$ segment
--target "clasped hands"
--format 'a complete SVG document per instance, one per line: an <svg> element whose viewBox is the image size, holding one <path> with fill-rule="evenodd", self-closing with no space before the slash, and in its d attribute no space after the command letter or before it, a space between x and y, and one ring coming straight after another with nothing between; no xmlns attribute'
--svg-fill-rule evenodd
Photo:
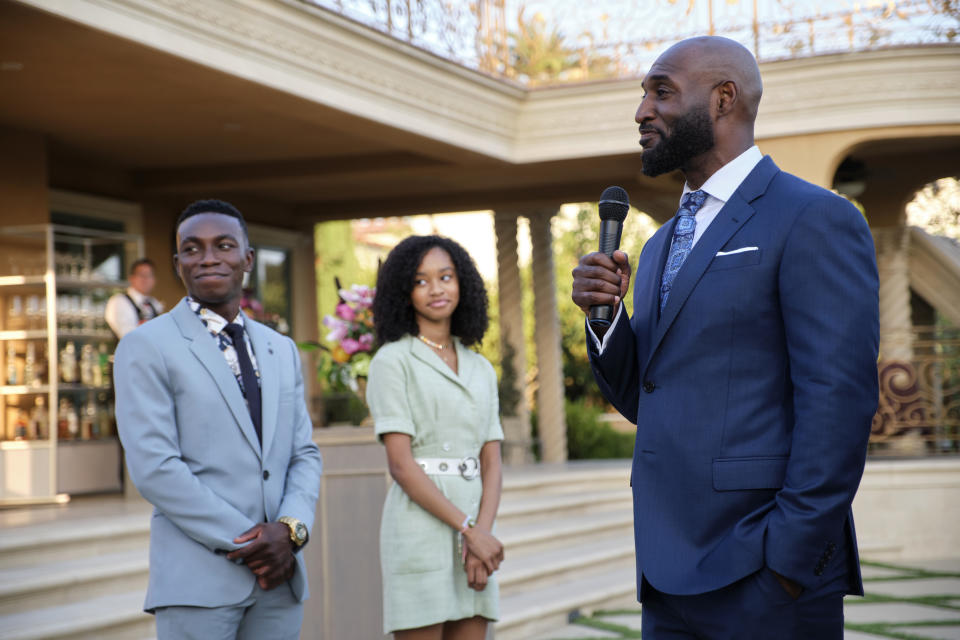
<svg viewBox="0 0 960 640"><path fill-rule="evenodd" d="M466 529L463 534L462 561L467 574L468 586L477 591L481 591L485 589L490 575L497 570L504 557L504 551L502 543L498 540L487 530L479 526L475 526Z"/></svg>
<svg viewBox="0 0 960 640"><path fill-rule="evenodd" d="M286 582L293 576L295 561L289 527L281 522L258 523L232 541L236 544L248 544L227 554L226 559L233 561L240 559L257 577L257 583L263 590L270 590Z"/></svg>

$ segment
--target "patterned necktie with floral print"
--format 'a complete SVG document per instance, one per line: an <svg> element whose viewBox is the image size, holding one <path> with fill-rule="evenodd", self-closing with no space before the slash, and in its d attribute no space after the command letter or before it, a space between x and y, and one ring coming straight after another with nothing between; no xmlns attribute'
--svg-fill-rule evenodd
<svg viewBox="0 0 960 640"><path fill-rule="evenodd" d="M661 313L667 303L668 297L677 274L691 251L696 227L695 213L703 206L707 196L706 192L698 190L686 194L683 198L678 212L669 254L664 267L660 288L660 307Z"/></svg>

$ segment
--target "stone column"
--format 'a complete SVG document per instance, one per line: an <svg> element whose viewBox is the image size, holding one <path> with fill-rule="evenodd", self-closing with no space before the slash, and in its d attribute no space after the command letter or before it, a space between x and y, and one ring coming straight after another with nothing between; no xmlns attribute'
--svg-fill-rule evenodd
<svg viewBox="0 0 960 640"><path fill-rule="evenodd" d="M517 400L514 411L501 416L505 439L503 450L503 459L506 464L516 465L532 462L529 408L526 401L525 386L527 367L524 334L524 323L522 301L522 290L517 251L517 214L498 210L494 215L498 269L499 324L501 340L501 360L504 377L511 370L514 383L514 389Z"/></svg>
<svg viewBox="0 0 960 640"><path fill-rule="evenodd" d="M543 209L529 215L533 262L532 267L535 302L537 364L538 368L538 384L537 399L539 435L542 446L542 461L547 462L561 462L567 459L564 391L561 351L561 335L557 310L555 275L552 244L551 219L557 209Z"/></svg>
<svg viewBox="0 0 960 640"><path fill-rule="evenodd" d="M913 359L910 279L908 249L909 235L905 226L877 228L873 230L877 252L877 259L879 278L879 321L881 341L880 349L882 361L897 360L908 361Z"/></svg>
<svg viewBox="0 0 960 640"><path fill-rule="evenodd" d="M874 439L885 441L884 446L888 451L910 456L923 455L926 451L926 444L920 430L911 427L909 417L900 410L900 402L907 398L914 398L917 393L924 395L924 381L915 359L912 317L909 262L909 232L904 225L873 229L877 251L879 282L880 359L878 363L880 380L879 416L893 416L882 421L880 428L874 430Z"/></svg>

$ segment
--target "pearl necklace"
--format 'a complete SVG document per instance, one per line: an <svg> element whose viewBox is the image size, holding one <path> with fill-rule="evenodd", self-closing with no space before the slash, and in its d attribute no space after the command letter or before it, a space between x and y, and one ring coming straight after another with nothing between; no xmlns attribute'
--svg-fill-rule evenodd
<svg viewBox="0 0 960 640"><path fill-rule="evenodd" d="M418 335L418 339L427 345L435 349L442 351L446 349L450 345L445 345L437 343L427 338L422 334Z"/></svg>
<svg viewBox="0 0 960 640"><path fill-rule="evenodd" d="M455 355L454 353L447 354L446 350L453 344L445 345L432 341L421 334L416 337L425 344L435 349L437 354L446 364L452 368L454 366L453 362Z"/></svg>

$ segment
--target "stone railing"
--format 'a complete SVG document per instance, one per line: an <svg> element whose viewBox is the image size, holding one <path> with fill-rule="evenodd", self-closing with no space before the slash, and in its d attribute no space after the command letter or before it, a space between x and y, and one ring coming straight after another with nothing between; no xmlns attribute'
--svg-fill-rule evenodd
<svg viewBox="0 0 960 640"><path fill-rule="evenodd" d="M881 336L881 358L878 364L880 387L879 407L873 421L869 452L874 456L918 456L960 454L960 329L928 326Z"/></svg>
<svg viewBox="0 0 960 640"><path fill-rule="evenodd" d="M525 80L524 70L511 67L510 48L522 7L523 21L542 20L547 37L555 27L562 38L552 51L564 60L562 72L555 73L552 82L578 81L614 77L642 76L656 57L671 44L694 35L714 34L730 37L751 48L759 60L766 61L895 47L957 42L960 38L960 4L955 0L868 0L857 2L815 3L745 0L652 0L643 3L632 0L610 0L601 3L578 0L379 0L299 0L304 3L326 9L465 66L498 76Z"/></svg>

